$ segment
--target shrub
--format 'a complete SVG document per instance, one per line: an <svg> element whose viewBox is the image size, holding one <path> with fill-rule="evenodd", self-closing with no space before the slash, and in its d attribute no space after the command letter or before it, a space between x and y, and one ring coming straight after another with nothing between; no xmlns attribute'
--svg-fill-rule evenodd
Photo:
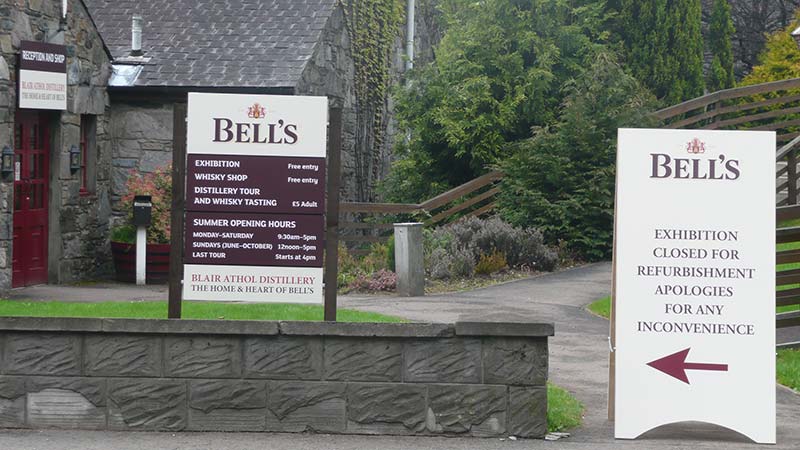
<svg viewBox="0 0 800 450"><path fill-rule="evenodd" d="M499 218L495 217L483 221L482 226L475 234L474 239L476 245L480 250L482 254L490 254L496 252L503 253L509 266L516 267L526 266L543 270L549 271L554 269L557 261L557 255L543 244L544 240L542 233L535 229L515 227Z"/></svg>
<svg viewBox="0 0 800 450"><path fill-rule="evenodd" d="M397 275L391 271L383 269L370 274L360 274L352 281L348 287L352 290L358 291L377 292L395 291L397 284Z"/></svg>
<svg viewBox="0 0 800 450"><path fill-rule="evenodd" d="M393 290L392 283L387 278L387 273L392 273L387 264L392 247L388 243L382 244L378 243L371 245L369 253L360 257L354 256L343 244L339 245L337 288L345 288L349 290L368 291L380 291ZM373 290L370 285L377 288Z"/></svg>
<svg viewBox="0 0 800 450"><path fill-rule="evenodd" d="M436 247L431 251L430 256L427 260L426 265L430 277L437 280L450 278L452 275L450 268L452 264L451 255L445 247Z"/></svg>
<svg viewBox="0 0 800 450"><path fill-rule="evenodd" d="M491 254L482 254L475 267L475 272L478 274L486 275L494 273L504 269L507 267L507 261L503 252L496 251Z"/></svg>
<svg viewBox="0 0 800 450"><path fill-rule="evenodd" d="M136 195L150 195L152 199L152 221L147 230L147 243L165 244L170 242L171 230L171 214L172 192L171 163L158 168L153 173L138 173L132 171L126 185L126 195L121 198L121 207L128 212L127 223L115 228L112 232L112 239L132 243L135 238L135 227L131 224L133 212L133 200Z"/></svg>
<svg viewBox="0 0 800 450"><path fill-rule="evenodd" d="M395 241L392 235L388 240L386 245L387 249L385 262L386 266L389 270L396 271L395 262Z"/></svg>
<svg viewBox="0 0 800 450"><path fill-rule="evenodd" d="M118 242L131 243L135 243L136 233L136 228L131 224L127 224L125 225L119 226L112 229L111 234L111 241Z"/></svg>
<svg viewBox="0 0 800 450"><path fill-rule="evenodd" d="M394 258L393 252L394 242L393 238L391 238L385 243L375 243L371 245L368 253L361 259L361 266L365 272L374 272L383 269L394 270L393 258ZM389 263L391 259L392 264Z"/></svg>
<svg viewBox="0 0 800 450"><path fill-rule="evenodd" d="M519 268L524 267L540 270L553 270L557 261L557 253L543 244L542 234L535 229L514 227L498 218L484 219L468 218L424 234L425 246L426 268L430 277L436 279L471 276L475 273L490 273L498 271L507 266Z"/></svg>
<svg viewBox="0 0 800 450"><path fill-rule="evenodd" d="M446 279L460 277L469 277L474 274L476 263L473 253L469 249L454 247L456 248L446 248L440 247L435 249L431 252L431 256L426 267L429 274L432 279Z"/></svg>
<svg viewBox="0 0 800 450"><path fill-rule="evenodd" d="M359 266L358 262L350 253L345 245L340 243L338 250L338 258L337 262L338 264L337 287L340 288L347 287L356 279L360 272L358 270Z"/></svg>
<svg viewBox="0 0 800 450"><path fill-rule="evenodd" d="M451 277L471 277L474 273L476 262L474 254L472 250L464 247L460 247L453 250L450 254L450 269Z"/></svg>

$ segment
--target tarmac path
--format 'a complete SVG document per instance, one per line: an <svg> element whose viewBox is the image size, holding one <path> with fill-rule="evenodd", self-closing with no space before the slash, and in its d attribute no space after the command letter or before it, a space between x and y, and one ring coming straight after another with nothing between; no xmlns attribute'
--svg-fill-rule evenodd
<svg viewBox="0 0 800 450"><path fill-rule="evenodd" d="M613 424L607 421L608 341L608 321L588 312L584 306L610 293L611 267L610 263L599 263L467 292L413 298L381 297L341 297L338 306L401 316L411 320L431 322L476 321L526 321L555 323L556 335L550 340L550 380L574 393L587 408L583 426L573 431L571 437L557 441L411 437L388 437L231 433L131 433L68 431L0 431L0 449L31 450L79 449L84 450L116 449L123 450L177 449L184 450L215 449L238 450L263 449L386 450L417 449L443 450L478 449L579 449L583 450L628 449L734 449L759 447L735 433L712 426L693 424L660 428L635 441L618 441L613 439ZM778 444L775 449L800 449L800 395L778 385L777 390ZM84 286L74 300L108 300L108 291ZM48 287L41 287L15 293L16 298L45 298ZM130 290L130 299L157 299L159 290L139 291ZM74 298L62 288L58 291L62 299Z"/></svg>
<svg viewBox="0 0 800 450"><path fill-rule="evenodd" d="M568 440L571 444L586 443L588 448L605 445L648 449L663 448L678 448L682 445L697 445L710 444L710 440L722 439L728 443L713 448L738 448L737 443L743 444L751 442L734 432L715 427L700 424L665 427L647 434L646 440L626 442L613 440L613 424L607 420L608 350L609 323L606 319L593 315L585 307L590 303L611 293L611 263L599 263L463 293L402 299L394 297L356 299L349 298L340 303L344 307L395 315L414 320L439 322L468 321L541 321L554 323L556 335L550 340L550 381L571 391L586 407L584 423ZM778 419L778 446L773 448L800 449L800 395L777 385ZM663 436L677 434L695 437L693 441L668 439Z"/></svg>

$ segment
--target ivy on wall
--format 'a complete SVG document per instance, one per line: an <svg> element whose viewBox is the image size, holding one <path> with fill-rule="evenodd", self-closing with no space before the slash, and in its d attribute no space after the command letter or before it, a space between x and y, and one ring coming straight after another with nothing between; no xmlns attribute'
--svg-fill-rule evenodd
<svg viewBox="0 0 800 450"><path fill-rule="evenodd" d="M380 158L385 139L388 93L391 80L391 57L397 37L404 19L405 0L339 0L345 13L355 68L355 110L357 127L355 131L357 196L359 201L372 201L374 182L378 179L381 163Z"/></svg>

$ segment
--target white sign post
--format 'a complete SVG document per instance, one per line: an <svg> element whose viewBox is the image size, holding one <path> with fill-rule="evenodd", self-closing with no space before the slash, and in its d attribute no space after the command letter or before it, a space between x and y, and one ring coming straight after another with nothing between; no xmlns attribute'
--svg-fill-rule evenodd
<svg viewBox="0 0 800 450"><path fill-rule="evenodd" d="M738 432L759 443L776 443L775 370L775 132L620 129L618 150L615 234L615 438L632 439L661 425L689 421L712 423Z"/></svg>
<svg viewBox="0 0 800 450"><path fill-rule="evenodd" d="M136 241L136 285L146 285L146 246L147 238L146 227L142 225L137 226Z"/></svg>

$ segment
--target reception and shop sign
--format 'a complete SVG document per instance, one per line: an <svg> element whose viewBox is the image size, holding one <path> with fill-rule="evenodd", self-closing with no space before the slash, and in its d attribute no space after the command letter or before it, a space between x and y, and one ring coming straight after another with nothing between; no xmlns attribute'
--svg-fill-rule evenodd
<svg viewBox="0 0 800 450"><path fill-rule="evenodd" d="M26 109L67 110L67 87L66 46L60 45L29 41L20 41L19 68L19 108Z"/></svg>

